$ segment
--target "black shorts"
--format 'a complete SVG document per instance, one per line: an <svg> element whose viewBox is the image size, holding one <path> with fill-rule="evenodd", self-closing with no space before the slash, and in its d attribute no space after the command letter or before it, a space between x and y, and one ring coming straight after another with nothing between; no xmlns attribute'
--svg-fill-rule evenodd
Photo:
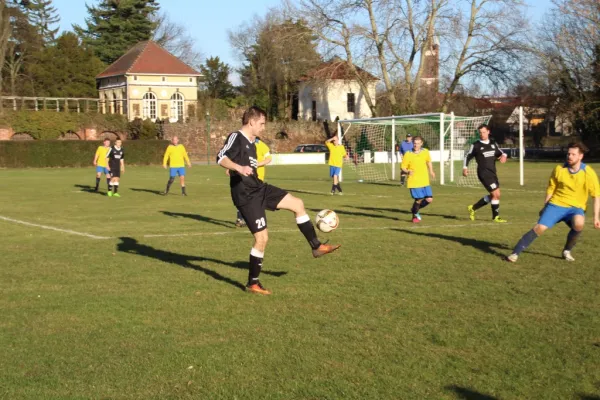
<svg viewBox="0 0 600 400"><path fill-rule="evenodd" d="M110 176L120 178L120 162L119 164L113 165L114 164L109 164L110 170Z"/></svg>
<svg viewBox="0 0 600 400"><path fill-rule="evenodd" d="M288 193L284 190L272 185L265 184L258 191L254 192L248 202L242 206L239 206L238 208L249 229L253 234L261 231L267 228L266 210L275 211L277 210L277 206L280 202Z"/></svg>
<svg viewBox="0 0 600 400"><path fill-rule="evenodd" d="M486 189L490 193L500 187L498 178L496 174L491 172L480 172L482 173L478 173L478 178L481 183Z"/></svg>

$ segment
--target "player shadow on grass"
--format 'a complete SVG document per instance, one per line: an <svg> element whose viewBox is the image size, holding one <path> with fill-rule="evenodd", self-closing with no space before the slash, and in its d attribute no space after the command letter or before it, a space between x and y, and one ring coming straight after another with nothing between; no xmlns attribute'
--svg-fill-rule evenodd
<svg viewBox="0 0 600 400"><path fill-rule="evenodd" d="M159 211L165 215L176 218L181 217L192 219L197 221L206 222L219 226L236 229L235 223L234 222L216 219L198 214L178 213L166 211Z"/></svg>
<svg viewBox="0 0 600 400"><path fill-rule="evenodd" d="M217 280L222 281L240 289L245 291L245 286L241 283L232 279L222 275L217 272L193 263L194 262L210 262L227 266L233 268L247 270L247 262L240 261L232 263L212 258L197 256L180 254L168 251L157 249L147 245L141 244L136 239L129 237L120 237L121 242L117 246L117 250L121 252L153 258L160 261L199 271ZM271 271L263 270L262 273L276 277L280 277L288 273L284 271Z"/></svg>
<svg viewBox="0 0 600 400"><path fill-rule="evenodd" d="M137 192L142 192L149 193L157 195L162 195L162 192L158 190L145 189L137 188L130 188L130 190Z"/></svg>
<svg viewBox="0 0 600 400"><path fill-rule="evenodd" d="M344 207L350 207L362 210L368 211L387 212L404 214L413 216L411 210L405 210L394 208L386 208L366 207L348 206ZM457 215L453 215L430 213L428 208L428 210L423 212L423 215L428 216L433 216L440 217L445 219L449 219L456 220L460 219Z"/></svg>
<svg viewBox="0 0 600 400"><path fill-rule="evenodd" d="M293 193L305 194L309 195L326 196L331 196L329 193L312 191L299 190L291 189L284 189L288 192Z"/></svg>
<svg viewBox="0 0 600 400"><path fill-rule="evenodd" d="M380 214L372 214L360 212L348 211L349 210L334 209L335 213L339 215L357 216L360 217L375 218L395 220L399 220L399 218L395 217L388 216ZM315 212L317 212L322 211L319 209L309 208L308 210Z"/></svg>
<svg viewBox="0 0 600 400"><path fill-rule="evenodd" d="M99 191L95 191L95 187L88 185L75 184L74 187L78 188L83 192L91 193L95 194L104 195L107 193L104 191L100 191L103 189L99 189Z"/></svg>
<svg viewBox="0 0 600 400"><path fill-rule="evenodd" d="M392 228L391 230L418 236L424 236L437 239L441 239L455 242L463 245L464 246L469 246L489 254L495 255L504 259L510 252L513 248L504 244L491 242L477 239L455 236L446 235L437 233L425 232L419 232L414 230L397 228ZM527 253L546 256L551 258L562 259L561 257L537 252L527 251ZM503 253L502 253L496 249L507 250Z"/></svg>
<svg viewBox="0 0 600 400"><path fill-rule="evenodd" d="M600 396L595 395L585 394L578 393L578 397L579 396L581 400L600 400Z"/></svg>
<svg viewBox="0 0 600 400"><path fill-rule="evenodd" d="M457 398L467 400L498 400L498 398L496 397L480 393L473 390L455 385L450 385L445 387L446 390L455 392L457 397Z"/></svg>

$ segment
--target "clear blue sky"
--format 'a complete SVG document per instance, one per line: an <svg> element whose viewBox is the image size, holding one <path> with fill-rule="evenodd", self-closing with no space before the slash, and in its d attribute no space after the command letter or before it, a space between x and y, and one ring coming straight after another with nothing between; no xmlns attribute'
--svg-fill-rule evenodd
<svg viewBox="0 0 600 400"><path fill-rule="evenodd" d="M240 65L228 41L227 31L251 20L254 15L264 16L269 8L279 5L281 0L159 0L162 10L167 12L172 20L179 22L186 26L191 36L197 39L197 48L205 57L218 56L225 62L235 67ZM72 23L83 25L87 14L85 4L97 4L98 0L54 0L53 2L61 17L61 30L72 30ZM528 14L533 22L542 16L551 5L551 0L525 0L529 5Z"/></svg>

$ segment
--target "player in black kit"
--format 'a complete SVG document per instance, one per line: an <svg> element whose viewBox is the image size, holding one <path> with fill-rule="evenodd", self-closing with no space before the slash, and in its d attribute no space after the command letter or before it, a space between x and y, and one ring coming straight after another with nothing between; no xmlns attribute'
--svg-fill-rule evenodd
<svg viewBox="0 0 600 400"><path fill-rule="evenodd" d="M117 139L114 146L110 148L107 154L108 164L108 170L111 175L111 179L108 193L106 194L110 197L120 197L120 194L118 193L120 177L121 173L125 173L124 156L124 151L122 147L122 139Z"/></svg>
<svg viewBox="0 0 600 400"><path fill-rule="evenodd" d="M237 207L254 237L254 244L251 250L249 260L249 275L246 289L250 292L267 295L272 293L263 287L259 280L264 254L268 239L267 222L265 210L275 211L281 209L292 211L295 215L298 227L312 248L313 257L319 257L337 250L341 245L322 244L318 238L310 218L307 214L302 200L277 187L265 183L258 179L256 171L258 164L255 145L255 139L265 128L266 112L258 107L254 106L246 110L242 118L242 128L238 131L231 133L217 156L217 161L220 166L229 170L231 194L234 205Z"/></svg>
<svg viewBox="0 0 600 400"><path fill-rule="evenodd" d="M495 165L497 158L502 163L506 162L507 156L498 146L495 141L489 139L490 132L488 126L484 124L478 127L480 135L480 139L472 145L464 160L463 172L463 176L468 176L468 165L471 159L475 158L477 163L477 176L482 185L488 190L489 194L482 198L477 203L468 206L469 216L471 220L475 220L475 211L491 202L492 214L492 221L501 223L506 221L499 216L500 188Z"/></svg>

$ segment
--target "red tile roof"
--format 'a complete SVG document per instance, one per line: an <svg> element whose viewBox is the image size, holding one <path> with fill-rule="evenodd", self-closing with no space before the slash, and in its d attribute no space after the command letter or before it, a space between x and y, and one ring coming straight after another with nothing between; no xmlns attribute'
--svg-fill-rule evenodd
<svg viewBox="0 0 600 400"><path fill-rule="evenodd" d="M357 78L351 70L349 63L346 61L337 58L331 61L323 63L311 70L305 75L299 79L300 81L319 80L324 80L328 79L335 80L354 80ZM359 67L355 66L358 73L364 80L376 81L380 79Z"/></svg>
<svg viewBox="0 0 600 400"><path fill-rule="evenodd" d="M102 72L95 78L102 78L112 76L128 74L148 74L200 76L201 74L183 62L153 41L145 41L137 44Z"/></svg>

